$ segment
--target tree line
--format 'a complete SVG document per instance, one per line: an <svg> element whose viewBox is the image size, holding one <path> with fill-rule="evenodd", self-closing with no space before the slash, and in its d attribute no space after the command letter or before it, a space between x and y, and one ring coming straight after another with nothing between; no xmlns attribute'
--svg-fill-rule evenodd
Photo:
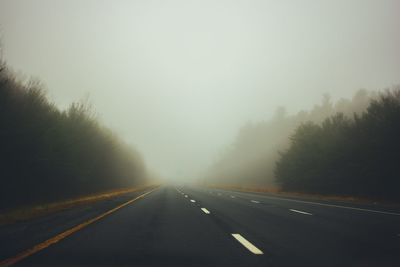
<svg viewBox="0 0 400 267"><path fill-rule="evenodd" d="M321 123L324 119L337 113L342 113L346 116L351 116L355 113L359 114L366 110L371 100L377 98L377 93L361 89L356 92L351 99L342 98L334 102L328 95L324 95L321 102L313 107L309 110L303 110L292 115L287 114L285 107L279 107L271 119L258 122L250 122L241 128L234 143L230 146L226 148L214 165L210 168L205 176L205 181L214 184L266 187L276 187L275 166L276 162L280 159L280 151L286 151L290 146L290 137L299 125L308 121L312 121L315 123Z"/></svg>
<svg viewBox="0 0 400 267"><path fill-rule="evenodd" d="M61 110L48 100L40 82L34 81L25 82L20 79L8 68L4 62L0 62L0 209L7 209L25 205L59 200L97 192L133 186L144 183L146 178L146 167L139 153L125 144L110 131L99 123L89 107L81 103L73 103L67 110Z"/></svg>
<svg viewBox="0 0 400 267"><path fill-rule="evenodd" d="M351 116L347 116L342 113L338 113L327 118L321 123L307 122L300 125L290 137L290 147L281 154L279 159L276 163L275 173L277 181L281 186L283 190L312 193L347 195L395 200L400 200L400 195L398 191L400 187L399 155L400 147L400 86L382 93L376 98L371 100L365 112Z"/></svg>

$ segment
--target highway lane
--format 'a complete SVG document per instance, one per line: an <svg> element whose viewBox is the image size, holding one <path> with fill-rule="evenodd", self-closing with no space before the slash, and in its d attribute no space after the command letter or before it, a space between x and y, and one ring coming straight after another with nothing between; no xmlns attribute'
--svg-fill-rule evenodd
<svg viewBox="0 0 400 267"><path fill-rule="evenodd" d="M147 191L140 190L113 198L102 200L97 202L80 205L67 209L58 211L53 213L28 220L18 222L11 224L0 225L0 263L5 259L10 258L21 252L55 236L60 233L72 228L100 215L124 203L141 195Z"/></svg>
<svg viewBox="0 0 400 267"><path fill-rule="evenodd" d="M231 235L231 226L216 223L199 207L197 202L192 202L172 187L162 187L142 199L87 227L54 245L22 261L18 266L260 266L271 265L269 257L260 257L248 251Z"/></svg>
<svg viewBox="0 0 400 267"><path fill-rule="evenodd" d="M400 214L372 212L364 210L334 207L335 202L309 203L299 200L278 199L267 195L236 192L195 187L161 187L140 200L129 205L20 262L17 266L400 266Z"/></svg>
<svg viewBox="0 0 400 267"><path fill-rule="evenodd" d="M252 237L255 242L277 261L288 266L400 266L400 213L391 210L354 205L326 201L320 202L275 197L267 195L211 189L188 188L184 190L191 196L206 206L220 218L243 226L244 233Z"/></svg>

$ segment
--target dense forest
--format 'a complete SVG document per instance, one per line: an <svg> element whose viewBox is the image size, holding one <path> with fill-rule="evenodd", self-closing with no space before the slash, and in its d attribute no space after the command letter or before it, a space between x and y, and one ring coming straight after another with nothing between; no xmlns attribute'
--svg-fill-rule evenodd
<svg viewBox="0 0 400 267"><path fill-rule="evenodd" d="M209 183L214 184L267 187L273 187L277 186L274 171L276 162L280 157L279 153L288 149L290 144L290 137L297 127L303 123L309 121L320 123L326 118L339 112L351 117L355 113L360 113L366 110L371 100L376 98L376 94L363 89L356 92L351 99L343 99L333 102L328 95L324 95L321 103L314 106L311 110L307 111L303 110L293 115L288 115L284 107L279 107L276 111L274 116L269 120L256 123L249 123L241 128L233 145L229 147L209 170L204 179Z"/></svg>
<svg viewBox="0 0 400 267"><path fill-rule="evenodd" d="M279 108L271 120L258 123L249 123L240 130L235 143L225 153L209 171L205 180L208 184L255 187L276 187L285 191L325 194L344 195L396 200L400 200L400 195L397 191L400 186L398 175L398 153L400 146L398 139L400 135L400 86L380 93L360 90L350 100L342 99L334 103L325 95L321 104L308 111L302 111L294 115L287 115L284 108Z"/></svg>
<svg viewBox="0 0 400 267"><path fill-rule="evenodd" d="M122 142L109 130L99 124L90 108L83 104L74 103L67 109L62 111L48 100L40 82L31 81L25 82L20 79L2 62L0 66L0 177L1 181L0 192L0 209L6 209L29 204L48 202L103 191L134 186L145 182L146 176L146 169L140 154Z"/></svg>
<svg viewBox="0 0 400 267"><path fill-rule="evenodd" d="M400 145L399 141L400 133L400 86L380 94L378 98L371 101L366 111L361 114L348 117L341 113L329 117L319 124L311 122L304 123L297 128L291 138L290 148L281 154L281 157L276 164L276 179L284 190L301 192L348 195L395 200L400 200L399 158Z"/></svg>

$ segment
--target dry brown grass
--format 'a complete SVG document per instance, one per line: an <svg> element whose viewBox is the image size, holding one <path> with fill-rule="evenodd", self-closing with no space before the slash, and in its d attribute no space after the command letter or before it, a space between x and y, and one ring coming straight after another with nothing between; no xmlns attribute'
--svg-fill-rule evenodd
<svg viewBox="0 0 400 267"><path fill-rule="evenodd" d="M115 198L123 195L156 187L159 185L151 185L144 186L132 188L127 188L115 190L108 191L100 193L58 202L48 203L40 205L31 206L25 207L10 211L0 214L0 225L5 224L11 224L20 221L22 221L42 216L53 213L59 211L68 209L73 208L78 206L91 204L100 201Z"/></svg>

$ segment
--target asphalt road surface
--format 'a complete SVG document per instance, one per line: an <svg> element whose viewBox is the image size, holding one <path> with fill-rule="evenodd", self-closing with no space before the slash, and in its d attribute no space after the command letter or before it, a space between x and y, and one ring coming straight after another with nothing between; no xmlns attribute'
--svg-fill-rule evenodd
<svg viewBox="0 0 400 267"><path fill-rule="evenodd" d="M199 187L166 187L157 189L143 197L88 225L44 249L38 251L18 262L15 266L356 266L400 266L400 211L373 205L358 205L328 201L317 201L278 197L265 194L248 193L211 189ZM38 244L44 240L37 240Z"/></svg>

